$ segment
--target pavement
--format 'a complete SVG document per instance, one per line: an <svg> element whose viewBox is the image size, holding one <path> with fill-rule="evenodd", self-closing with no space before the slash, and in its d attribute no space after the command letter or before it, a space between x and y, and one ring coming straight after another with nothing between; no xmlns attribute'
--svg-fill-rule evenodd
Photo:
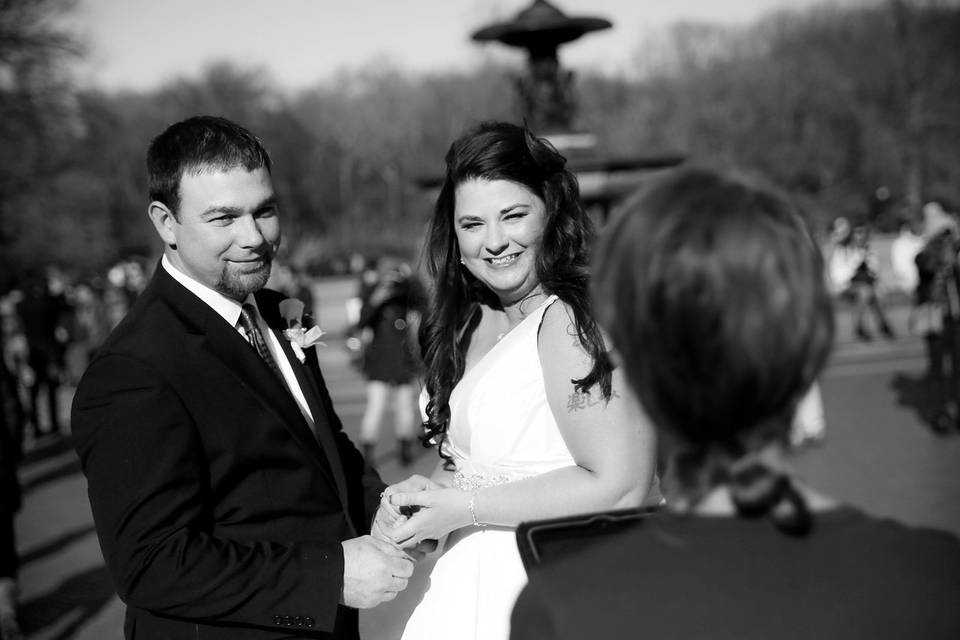
<svg viewBox="0 0 960 640"><path fill-rule="evenodd" d="M960 434L936 435L924 420L925 399L921 390L925 364L921 339L909 334L907 323L909 308L901 301L887 309L897 336L896 340L855 341L849 309L841 308L837 316L838 328L837 347L821 382L828 427L826 441L793 455L798 474L822 492L872 513L914 525L960 532ZM123 606L114 593L99 550L79 465L65 434L34 443L20 471L26 501L16 523L21 559L21 623L29 639L122 640ZM359 374L351 368L342 342L331 339L321 353L326 380L348 435L357 436L364 405L364 386ZM410 588L395 601L361 614L361 635L366 640L394 640L422 588L430 565L420 566ZM413 472L429 473L437 461L433 451L422 451L412 467L404 468L397 463L393 439L385 435L373 458L386 481L398 481ZM69 407L72 390L64 389L60 401Z"/></svg>

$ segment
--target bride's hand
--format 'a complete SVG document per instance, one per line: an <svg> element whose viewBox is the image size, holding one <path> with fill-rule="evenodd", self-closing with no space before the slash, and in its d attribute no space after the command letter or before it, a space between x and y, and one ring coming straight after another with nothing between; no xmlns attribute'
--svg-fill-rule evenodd
<svg viewBox="0 0 960 640"><path fill-rule="evenodd" d="M442 486L430 479L418 474L414 474L407 479L387 487L381 494L380 507L377 514L380 524L395 527L405 521L408 516L412 514L413 510L405 508L402 512L400 506L391 502L391 496L398 493L412 493L441 488Z"/></svg>
<svg viewBox="0 0 960 640"><path fill-rule="evenodd" d="M423 540L438 539L455 530L474 523L468 506L472 494L453 488L437 488L410 492L393 492L389 498L392 505L398 508L412 506L421 507L404 522L399 522L392 530L391 537L404 548L417 545Z"/></svg>

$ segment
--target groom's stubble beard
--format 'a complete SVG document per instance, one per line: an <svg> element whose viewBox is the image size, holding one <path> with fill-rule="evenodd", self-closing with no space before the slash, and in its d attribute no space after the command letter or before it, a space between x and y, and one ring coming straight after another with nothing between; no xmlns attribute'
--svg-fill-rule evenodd
<svg viewBox="0 0 960 640"><path fill-rule="evenodd" d="M253 269L241 272L241 267L234 263L224 264L214 288L220 293L235 300L242 301L250 294L262 290L269 279L272 265L273 251L269 250L262 258L262 262Z"/></svg>

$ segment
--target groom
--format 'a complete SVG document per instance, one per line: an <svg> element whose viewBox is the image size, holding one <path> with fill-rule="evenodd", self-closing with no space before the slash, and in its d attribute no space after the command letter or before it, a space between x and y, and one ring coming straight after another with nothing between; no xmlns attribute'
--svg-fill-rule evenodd
<svg viewBox="0 0 960 640"><path fill-rule="evenodd" d="M367 534L384 484L343 433L312 349L303 349L284 338L279 294L263 289L281 238L269 156L255 135L226 119L202 116L175 123L153 140L147 155L151 220L165 247L153 280L97 354L79 384L73 405L72 430L85 475L103 554L120 597L127 603L125 637L136 640L311 638L358 639L357 610L389 600L405 587L413 565L403 552Z"/></svg>

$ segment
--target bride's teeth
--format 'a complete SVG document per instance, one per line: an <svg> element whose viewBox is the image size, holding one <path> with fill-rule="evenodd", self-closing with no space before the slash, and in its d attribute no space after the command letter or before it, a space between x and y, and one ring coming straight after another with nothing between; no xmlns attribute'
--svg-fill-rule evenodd
<svg viewBox="0 0 960 640"><path fill-rule="evenodd" d="M501 258L490 258L490 262L495 265L502 265L511 262L516 259L516 255L511 255L513 256L509 256Z"/></svg>

